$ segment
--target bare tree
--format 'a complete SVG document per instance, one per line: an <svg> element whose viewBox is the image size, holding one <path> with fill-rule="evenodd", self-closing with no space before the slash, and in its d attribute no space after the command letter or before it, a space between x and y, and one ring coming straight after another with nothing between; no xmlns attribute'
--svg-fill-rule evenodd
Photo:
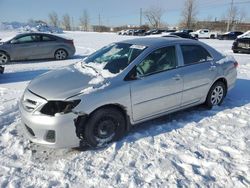
<svg viewBox="0 0 250 188"><path fill-rule="evenodd" d="M88 31L88 29L90 22L89 14L88 14L87 10L84 10L81 17L80 18L80 26L84 31Z"/></svg>
<svg viewBox="0 0 250 188"><path fill-rule="evenodd" d="M49 22L52 26L57 27L59 26L59 21L57 13L53 12L52 11L49 15Z"/></svg>
<svg viewBox="0 0 250 188"><path fill-rule="evenodd" d="M164 10L160 7L152 7L148 9L147 9L144 13L145 18L149 21L150 25L155 28L160 28L162 23L161 22L162 17L164 13Z"/></svg>
<svg viewBox="0 0 250 188"><path fill-rule="evenodd" d="M196 0L185 0L184 7L182 11L182 18L183 16L182 23L183 27L188 28L190 29L194 27L195 20L197 13L197 9Z"/></svg>
<svg viewBox="0 0 250 188"><path fill-rule="evenodd" d="M239 15L238 22L240 23L244 22L246 20L247 14L245 10L246 9L242 9L239 11Z"/></svg>
<svg viewBox="0 0 250 188"><path fill-rule="evenodd" d="M228 31L232 29L234 29L237 19L239 12L239 11L238 7L233 5L233 3L231 3L231 7L228 9L227 18L228 16L227 31Z"/></svg>
<svg viewBox="0 0 250 188"><path fill-rule="evenodd" d="M62 24L63 28L66 30L71 30L71 20L69 15L68 14L64 14L66 15L63 15Z"/></svg>

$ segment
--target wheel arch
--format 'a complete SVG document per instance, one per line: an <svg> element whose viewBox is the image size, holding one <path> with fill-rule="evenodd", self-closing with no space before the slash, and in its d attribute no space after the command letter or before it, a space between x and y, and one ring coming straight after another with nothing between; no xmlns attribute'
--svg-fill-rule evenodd
<svg viewBox="0 0 250 188"><path fill-rule="evenodd" d="M60 46L60 47L55 48L54 51L54 56L55 54L58 50L63 50L67 53L67 57L69 54L68 49L65 47Z"/></svg>
<svg viewBox="0 0 250 188"><path fill-rule="evenodd" d="M4 53L9 57L7 58L11 59L10 56L10 54L6 51L1 49L0 52Z"/></svg>
<svg viewBox="0 0 250 188"><path fill-rule="evenodd" d="M208 94L210 89L215 83L220 81L220 82L224 83L226 88L226 91L225 96L227 93L228 89L228 85L227 81L225 77L220 77L216 79L211 85L207 93L208 96Z"/></svg>
<svg viewBox="0 0 250 188"><path fill-rule="evenodd" d="M121 112L124 117L126 121L126 131L129 131L131 126L131 123L130 118L125 107L119 104L115 103L116 104L106 104L99 107L94 110L90 113L88 114L80 115L74 120L76 129L76 133L79 138L81 137L83 130L84 132L85 125L88 121L89 117L97 111L103 108L111 108L116 109Z"/></svg>

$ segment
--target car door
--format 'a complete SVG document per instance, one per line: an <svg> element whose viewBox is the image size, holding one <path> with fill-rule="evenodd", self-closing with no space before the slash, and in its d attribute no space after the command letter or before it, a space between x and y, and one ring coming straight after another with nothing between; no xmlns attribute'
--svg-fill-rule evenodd
<svg viewBox="0 0 250 188"><path fill-rule="evenodd" d="M54 52L57 44L58 44L56 39L55 37L43 34L41 37L41 41L38 46L39 48L39 54L40 58L50 58L54 57Z"/></svg>
<svg viewBox="0 0 250 188"><path fill-rule="evenodd" d="M196 45L180 45L180 48L182 52L184 66L180 68L180 75L182 76L183 80L183 87L182 106L185 106L197 103L206 96L210 86L214 79L216 78L217 74L217 70L216 66L213 62L212 57L205 48L200 45L194 44Z"/></svg>
<svg viewBox="0 0 250 188"><path fill-rule="evenodd" d="M159 115L168 111L179 107L181 103L181 95L183 84L183 82L176 67L178 62L177 59L176 51L174 46L171 46L158 49L149 54L145 59L136 66L137 74L137 79L131 82L130 87L131 97L131 101L133 116L133 121L140 121L144 119L153 117Z"/></svg>
<svg viewBox="0 0 250 188"><path fill-rule="evenodd" d="M23 35L13 39L10 43L11 43L12 58L16 60L27 59L31 59L37 56L37 48L40 40L40 36L36 34L26 34L28 35Z"/></svg>

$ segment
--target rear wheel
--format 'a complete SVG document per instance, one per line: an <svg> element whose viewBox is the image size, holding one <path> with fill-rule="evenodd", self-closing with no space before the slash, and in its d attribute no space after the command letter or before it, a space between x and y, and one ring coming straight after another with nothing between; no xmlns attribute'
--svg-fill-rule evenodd
<svg viewBox="0 0 250 188"><path fill-rule="evenodd" d="M63 60L67 58L68 54L66 50L62 49L58 49L58 51L57 49L54 55L55 59L58 60Z"/></svg>
<svg viewBox="0 0 250 188"><path fill-rule="evenodd" d="M226 87L224 83L220 81L217 82L211 87L207 96L206 102L205 102L208 107L208 108L212 108L212 107L217 105L221 105L221 104L223 101L226 94Z"/></svg>
<svg viewBox="0 0 250 188"><path fill-rule="evenodd" d="M215 39L215 35L211 35L210 38L211 39Z"/></svg>
<svg viewBox="0 0 250 188"><path fill-rule="evenodd" d="M237 50L233 50L233 53L238 53L238 51Z"/></svg>
<svg viewBox="0 0 250 188"><path fill-rule="evenodd" d="M101 108L92 114L89 119L85 128L84 133L84 137L86 140L87 144L91 146L92 147L101 147L106 145L121 138L125 133L126 129L126 120L123 114L118 109L114 108Z"/></svg>
<svg viewBox="0 0 250 188"><path fill-rule="evenodd" d="M10 60L9 56L4 52L0 51L0 65L7 64Z"/></svg>

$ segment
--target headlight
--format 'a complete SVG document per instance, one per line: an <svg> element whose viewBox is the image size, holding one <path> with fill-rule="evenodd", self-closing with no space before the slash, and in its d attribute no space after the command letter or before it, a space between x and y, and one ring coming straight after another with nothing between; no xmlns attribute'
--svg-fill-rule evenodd
<svg viewBox="0 0 250 188"><path fill-rule="evenodd" d="M65 114L71 112L72 110L73 109L79 104L81 100L76 100L72 101L48 101L42 108L40 112L43 114L54 116L57 113L61 113Z"/></svg>

